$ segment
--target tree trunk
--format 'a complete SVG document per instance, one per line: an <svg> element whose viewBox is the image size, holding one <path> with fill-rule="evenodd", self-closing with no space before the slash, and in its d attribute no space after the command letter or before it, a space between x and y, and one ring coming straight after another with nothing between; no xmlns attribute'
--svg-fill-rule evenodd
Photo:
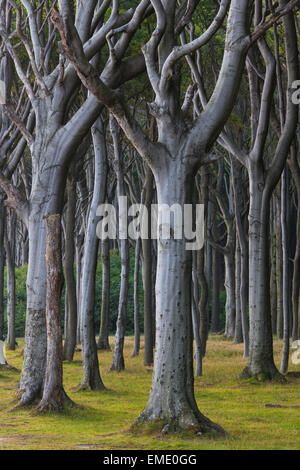
<svg viewBox="0 0 300 470"><path fill-rule="evenodd" d="M116 325L115 344L112 363L110 369L119 372L125 368L124 356L123 354L126 326L129 280L129 264L130 260L129 255L129 243L128 238L121 238L119 242L121 261L121 278L117 321ZM110 115L110 126L114 144L114 154L115 158L114 163L117 176L117 195L119 199L126 195L125 188L122 148L120 135L121 131L115 119ZM121 215L122 219L124 216L122 213ZM119 206L119 211L122 210ZM127 219L125 222L127 225Z"/></svg>
<svg viewBox="0 0 300 470"><path fill-rule="evenodd" d="M7 228L4 239L5 243L6 256L7 264L7 317L8 321L7 336L7 346L9 350L15 350L16 342L15 328L16 324L16 288L15 265L15 243L16 221L16 214L12 210L8 210L7 217Z"/></svg>
<svg viewBox="0 0 300 470"><path fill-rule="evenodd" d="M4 242L5 220L5 209L3 203L3 197L0 191L0 340L2 340L4 335L4 277L5 255Z"/></svg>
<svg viewBox="0 0 300 470"><path fill-rule="evenodd" d="M241 305L240 287L241 285L241 252L237 235L236 247L235 264L235 296L236 300L235 307L236 311L235 330L234 343L239 344L243 342L242 320Z"/></svg>
<svg viewBox="0 0 300 470"><path fill-rule="evenodd" d="M280 215L281 211L280 202L278 198L276 198L276 209L277 231L276 229L277 235L277 241L276 245L277 255L276 265L277 269L277 277L276 275L277 283L277 337L282 340L283 336L283 263L282 240L282 229L280 220L282 219Z"/></svg>
<svg viewBox="0 0 300 470"><path fill-rule="evenodd" d="M225 310L226 316L225 333L225 337L230 338L234 338L235 332L236 311L235 298L235 254L233 246L232 249L230 248L224 256L225 266L225 279L226 301Z"/></svg>
<svg viewBox="0 0 300 470"><path fill-rule="evenodd" d="M144 297L144 365L149 366L153 364L153 333L152 329L153 325L152 299L153 295L152 282L152 241L150 237L142 240L143 260ZM151 231L151 206L153 195L153 174L150 168L147 166L146 173L146 185L145 200L144 204L148 211L148 230Z"/></svg>
<svg viewBox="0 0 300 470"><path fill-rule="evenodd" d="M285 168L281 178L281 216L282 238L283 267L283 342L282 360L280 370L281 374L286 374L288 369L289 353L290 323L289 298L289 265L288 234L288 203L287 205L288 189L287 187L288 183L287 168Z"/></svg>
<svg viewBox="0 0 300 470"><path fill-rule="evenodd" d="M61 301L61 293L63 282L62 260L61 247L61 220L60 215L50 215L46 217L47 230L46 251L47 275L46 314L47 336L47 357L45 379L43 394L41 401L37 407L38 411L62 411L65 400L69 400L63 388L63 372L62 361L63 357L62 342L61 313L60 305Z"/></svg>
<svg viewBox="0 0 300 470"><path fill-rule="evenodd" d="M109 339L109 322L110 300L110 253L109 249L110 243L109 239L102 241L102 248L101 252L102 264L102 288L101 311L101 315L99 337L97 347L98 350L110 350Z"/></svg>
<svg viewBox="0 0 300 470"><path fill-rule="evenodd" d="M135 423L154 422L164 433L180 429L187 429L191 432L219 432L224 431L201 414L198 409L194 396L193 359L191 300L192 255L190 251L186 250L185 239L163 239L159 229L156 289L156 346L152 384L148 403L145 409ZM158 204L168 204L170 208L175 203L180 205L183 210L183 204L192 202L191 190L194 181L187 173L181 162L171 160L164 168L154 171L158 197ZM174 231L174 220L171 225Z"/></svg>
<svg viewBox="0 0 300 470"><path fill-rule="evenodd" d="M77 315L76 281L74 274L74 256L75 252L74 247L75 218L76 204L76 188L74 176L71 174L67 181L67 202L66 225L65 248L65 255L64 266L66 285L67 307L67 317L65 338L63 354L65 360L72 362L76 345Z"/></svg>
<svg viewBox="0 0 300 470"><path fill-rule="evenodd" d="M79 387L81 389L100 390L104 390L105 388L100 375L94 324L95 308L95 288L96 270L98 258L98 246L99 242L96 231L97 219L97 207L104 202L106 191L106 182L107 172L106 153L105 130L102 120L99 117L92 129L92 133L95 157L95 172L93 196L90 209L84 245L84 251L82 267L80 312L82 325L82 338L83 380Z"/></svg>
<svg viewBox="0 0 300 470"><path fill-rule="evenodd" d="M279 373L275 365L273 357L273 344L270 305L269 274L269 258L268 235L270 204L270 195L268 191L264 189L263 173L252 163L249 170L250 189L249 230L249 302L250 324L250 348L248 364L241 377L257 376L261 379L272 379L276 377L282 377Z"/></svg>
<svg viewBox="0 0 300 470"><path fill-rule="evenodd" d="M192 278L192 315L193 331L193 335L195 342L195 357L196 361L195 376L202 376L202 355L201 348L200 327L200 323L199 300L198 290L197 267L197 258L196 253L194 250L192 256L193 257Z"/></svg>
<svg viewBox="0 0 300 470"><path fill-rule="evenodd" d="M132 357L139 355L140 347L140 339L139 316L140 312L139 297L139 274L140 258L141 244L141 240L139 237L136 241L135 254L134 280L134 345L132 353Z"/></svg>
<svg viewBox="0 0 300 470"><path fill-rule="evenodd" d="M220 274L221 276L220 269L220 256L218 250L214 249L212 251L212 303L211 326L211 332L216 334L219 330L220 316Z"/></svg>

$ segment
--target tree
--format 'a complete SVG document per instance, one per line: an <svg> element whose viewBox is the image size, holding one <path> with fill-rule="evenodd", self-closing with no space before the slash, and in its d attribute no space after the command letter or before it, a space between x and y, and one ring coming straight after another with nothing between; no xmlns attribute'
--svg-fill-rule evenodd
<svg viewBox="0 0 300 470"><path fill-rule="evenodd" d="M152 170L156 183L158 204L178 205L183 209L184 205L192 202L192 189L195 174L201 164L212 159L210 150L232 109L241 78L246 52L250 42L248 21L251 3L247 1L222 1L214 20L204 34L195 40L180 47L176 46L177 34L190 18L189 7L183 14L180 20L176 25L176 1L152 0L152 5L156 13L157 25L148 42L142 48L145 59L148 77L155 94L155 101L149 105L152 114L156 119L158 131L158 142L151 141L144 133L127 108L121 95L107 86L89 62L84 52L81 40L71 19L53 13L52 18L60 32L65 53L74 66L82 82L112 113L127 137ZM195 400L193 388L191 298L191 253L185 248L185 240L164 240L160 234L158 242L158 253L156 287L156 350L152 386L148 403L136 423L160 420L164 431L181 428L199 431L223 432L221 428L200 413ZM188 127L181 106L178 88L180 82L176 67L179 60L210 41L223 22L230 5L227 23L227 34L223 62L215 89L207 105L192 126ZM115 59L118 48L110 46L111 60ZM126 26L121 30L112 31L111 35L121 31L126 35ZM159 211L158 217L159 225L163 214ZM141 1L137 9L147 2Z"/></svg>

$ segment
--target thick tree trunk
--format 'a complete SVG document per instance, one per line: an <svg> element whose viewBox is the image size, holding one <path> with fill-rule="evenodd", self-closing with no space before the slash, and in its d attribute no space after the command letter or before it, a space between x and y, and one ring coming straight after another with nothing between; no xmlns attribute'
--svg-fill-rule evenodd
<svg viewBox="0 0 300 470"><path fill-rule="evenodd" d="M101 308L100 329L99 333L99 337L97 346L98 350L110 350L109 339L109 323L110 301L110 253L109 249L110 243L109 239L107 239L102 241L101 249L102 269L102 287Z"/></svg>
<svg viewBox="0 0 300 470"><path fill-rule="evenodd" d="M71 175L67 182L67 202L66 225L65 248L65 255L64 266L66 285L67 309L67 314L66 329L63 355L65 360L72 362L76 345L77 315L76 281L74 274L74 257L75 253L74 246L75 219L76 203L76 189L74 177Z"/></svg>
<svg viewBox="0 0 300 470"><path fill-rule="evenodd" d="M60 215L50 215L46 217L47 230L46 251L47 275L46 314L47 336L47 357L45 379L43 394L41 401L37 407L38 411L61 411L65 402L68 398L63 388L63 372L62 361L63 357L62 342L61 313L60 305L61 301L61 293L63 282L62 260L61 247L61 220Z"/></svg>
<svg viewBox="0 0 300 470"><path fill-rule="evenodd" d="M28 230L29 234L29 260L27 276L27 303L24 356L21 376L19 385L20 405L28 405L41 396L43 388L46 361L47 341L45 312L46 294L46 261L45 257L46 247L46 226L43 218L45 214L61 213L63 192L61 188L64 184L64 173L59 165L50 167L44 165L39 168L35 168L32 184Z"/></svg>
<svg viewBox="0 0 300 470"><path fill-rule="evenodd" d="M194 395L192 328L191 305L191 290L192 256L190 251L186 250L185 239L163 239L159 229L156 289L156 346L152 384L148 403L145 409L135 423L149 422L156 423L163 433L180 429L187 429L191 432L222 432L221 428L213 423L199 412ZM181 206L191 201L191 190L193 186L191 177L187 177L185 169L181 162L173 161L168 164L166 168L160 168L155 175L158 198L158 204L167 204L171 206L175 203ZM174 230L174 221L170 223Z"/></svg>

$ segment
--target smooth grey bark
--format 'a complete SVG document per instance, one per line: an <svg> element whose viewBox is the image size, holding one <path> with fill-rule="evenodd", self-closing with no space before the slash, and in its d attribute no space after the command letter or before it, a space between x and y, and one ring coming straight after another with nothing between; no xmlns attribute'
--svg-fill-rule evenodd
<svg viewBox="0 0 300 470"><path fill-rule="evenodd" d="M144 307L144 365L149 366L153 364L153 322L152 301L153 297L152 276L152 241L150 237L142 240L143 262ZM148 212L148 230L151 231L151 205L153 197L153 173L147 165L145 179L145 199L144 204Z"/></svg>
<svg viewBox="0 0 300 470"><path fill-rule="evenodd" d="M61 318L61 309L60 309L63 280L61 237L61 218L58 213L57 215L46 216L47 231L46 248L47 278L46 311L47 337L47 355L45 381L42 398L36 409L41 412L48 411L62 411L65 401L70 401L65 392L63 386L63 365L62 367L63 356Z"/></svg>
<svg viewBox="0 0 300 470"><path fill-rule="evenodd" d="M3 202L3 196L1 193L0 198L0 340L2 340L4 333L4 277L5 255L4 242L5 220L5 210Z"/></svg>
<svg viewBox="0 0 300 470"><path fill-rule="evenodd" d="M117 320L116 325L115 342L112 362L110 370L119 372L125 369L125 364L123 352L126 329L127 306L128 300L129 278L129 265L130 261L129 254L129 243L128 238L119 240L119 247L121 262L120 284L120 288ZM117 122L114 117L110 114L110 128L114 145L114 165L117 177L117 196L118 198L126 196L124 176L124 162L122 153L121 134L120 136L121 130ZM119 212L121 209L119 206Z"/></svg>
<svg viewBox="0 0 300 470"><path fill-rule="evenodd" d="M289 297L290 290L289 287L289 261L288 238L288 200L287 202L288 194L288 183L287 168L285 168L281 178L281 216L282 238L283 267L283 344L282 359L280 369L281 374L286 374L288 369L289 355L290 324Z"/></svg>
<svg viewBox="0 0 300 470"><path fill-rule="evenodd" d="M110 243L109 239L107 239L102 241L101 246L102 273L102 286L101 305L100 324L99 339L98 337L97 350L110 350L109 339L109 323L110 301Z"/></svg>
<svg viewBox="0 0 300 470"><path fill-rule="evenodd" d="M84 238L82 234L78 234L76 238L76 248L75 246L76 254L75 253L76 261L76 286L77 308L77 321L76 344L80 344L82 339L81 328L82 324L80 311L81 293L81 287L82 265L82 253L84 245Z"/></svg>
<svg viewBox="0 0 300 470"><path fill-rule="evenodd" d="M151 113L156 119L158 130L158 139L155 143L146 136L120 97L107 87L88 62L74 26L57 21L57 25L61 33L63 44L82 82L112 113L128 138L152 169L156 183L158 204L179 204L183 210L183 204L192 202L190 191L193 186L195 174L201 164L211 160L210 150L231 112L241 79L246 51L250 43L247 19L250 12L250 2L243 0L222 1L219 9L208 31L187 45L175 47L174 27L176 1L163 0L153 4L157 19L156 29L143 49L149 79L155 94L155 101L149 105ZM185 248L185 239L163 239L161 232L159 236L156 287L156 347L152 385L148 403L135 424L156 421L163 432L182 428L197 432L225 432L200 413L195 400L193 385L191 298L191 253ZM225 50L221 69L216 86L208 103L194 124L188 130L177 94L178 77L176 63L187 54L191 54L209 41L221 25L229 8L230 2ZM155 59L158 51L158 67Z"/></svg>
<svg viewBox="0 0 300 470"><path fill-rule="evenodd" d="M240 289L241 281L241 252L239 244L238 237L237 238L236 244L235 261L235 294L236 292L235 298L236 302L235 311L236 309L235 330L234 343L239 344L243 342L242 322L241 303Z"/></svg>
<svg viewBox="0 0 300 470"><path fill-rule="evenodd" d="M278 371L275 365L273 355L273 349L272 328L270 310L269 269L269 262L268 258L269 250L268 244L269 212L270 195L261 189L264 187L263 180L263 172L258 168L256 164L251 162L249 175L250 185L249 231L249 300L250 322L250 348L248 365L241 375L245 377L249 376L260 376L264 379L268 379L273 378L279 375Z"/></svg>
<svg viewBox="0 0 300 470"><path fill-rule="evenodd" d="M95 334L94 316L95 314L95 281L98 256L98 247L99 241L96 230L97 220L97 209L100 204L104 203L106 191L107 165L107 155L105 135L105 127L100 116L92 127L92 135L95 155L94 162L95 171L93 195L90 208L87 228L85 236L83 260L82 265L80 313L81 317L82 348L83 370L83 378L79 388L82 389L101 390L105 389L100 373Z"/></svg>
<svg viewBox="0 0 300 470"><path fill-rule="evenodd" d="M242 330L244 346L244 353L243 358L246 359L249 354L249 324L247 311L248 303L249 266L248 261L248 241L246 233L245 223L243 223L242 216L243 207L241 203L244 198L242 193L241 174L242 165L236 160L232 160L232 166L233 178L232 178L235 204L234 205L237 236L237 243L239 244L240 252L240 280L239 287L236 288L236 296L239 296L240 302L241 316Z"/></svg>
<svg viewBox="0 0 300 470"><path fill-rule="evenodd" d="M141 243L141 239L139 238L136 240L135 253L134 280L134 345L132 353L132 357L138 356L140 349L140 329L139 325L140 315L139 292L139 271L140 261Z"/></svg>
<svg viewBox="0 0 300 470"><path fill-rule="evenodd" d="M198 306L199 306L198 282L197 275L197 256L195 251L193 251L192 270L192 317L193 331L193 335L195 342L195 355L196 363L195 372L195 376L202 376L202 352L201 348L200 325L200 314Z"/></svg>
<svg viewBox="0 0 300 470"><path fill-rule="evenodd" d="M64 267L66 287L67 307L66 311L67 313L65 337L63 356L65 360L72 362L76 345L77 313L76 282L74 272L75 250L74 242L75 222L76 200L76 184L74 176L71 171L67 181L67 200L66 221L65 250Z"/></svg>
<svg viewBox="0 0 300 470"><path fill-rule="evenodd" d="M16 216L13 211L8 209L7 214L6 232L4 236L4 244L6 253L7 269L7 339L7 346L9 350L15 350L16 344L16 334L15 330L16 322L16 287L15 264L15 253L16 231Z"/></svg>
<svg viewBox="0 0 300 470"><path fill-rule="evenodd" d="M298 205L297 204L296 235L296 245L294 257L293 277L292 282L292 299L293 321L293 325L292 338L294 342L300 337L299 332L299 327L300 323L299 319L300 313L299 305L300 301L299 295L300 293L300 268L299 270L300 262L300 202L300 167L297 158L297 142L295 141L292 146L291 151L290 157L288 160L288 162L296 188Z"/></svg>
<svg viewBox="0 0 300 470"><path fill-rule="evenodd" d="M219 253L217 249L212 249L212 302L211 325L211 333L216 333L219 331L220 315L220 274L221 276L220 269L220 262Z"/></svg>
<svg viewBox="0 0 300 470"><path fill-rule="evenodd" d="M193 365L192 360L193 348L192 339L191 286L192 264L192 256L190 251L186 250L185 240L163 239L161 232L158 242L158 260L156 284L156 345L152 386L147 406L136 422L155 421L161 422L163 432L167 432L171 429L186 428L193 430L216 432L222 430L200 413L195 400L193 388ZM175 160L163 163L160 169L154 172L158 197L158 204L167 204L171 206L175 203L181 206L190 202L192 184L191 175L187 174L187 170ZM172 183L166 185L166 173ZM167 295L171 290L172 296Z"/></svg>
<svg viewBox="0 0 300 470"><path fill-rule="evenodd" d="M282 340L283 337L283 253L282 236L281 213L281 207L279 195L276 199L276 253L276 265L277 271L276 273L277 287L277 337Z"/></svg>

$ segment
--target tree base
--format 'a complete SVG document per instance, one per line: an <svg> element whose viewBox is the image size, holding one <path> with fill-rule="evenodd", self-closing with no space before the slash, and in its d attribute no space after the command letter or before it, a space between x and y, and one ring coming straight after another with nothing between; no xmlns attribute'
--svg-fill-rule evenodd
<svg viewBox="0 0 300 470"><path fill-rule="evenodd" d="M100 351L111 351L111 348L108 342L104 341L99 341L97 345L97 350Z"/></svg>
<svg viewBox="0 0 300 470"><path fill-rule="evenodd" d="M85 382L82 382L76 387L70 390L77 392L84 391L106 391L107 389L104 385L103 383L94 384L90 384Z"/></svg>
<svg viewBox="0 0 300 470"><path fill-rule="evenodd" d="M109 370L111 371L115 371L120 372L124 370L125 370L125 365L124 358L122 357L115 361L116 360L114 360Z"/></svg>
<svg viewBox="0 0 300 470"><path fill-rule="evenodd" d="M261 382L265 382L267 381L277 383L286 383L287 381L285 377L277 370L275 366L271 366L268 368L266 368L260 372L253 373L248 365L242 372L239 376L240 379L245 380L253 379L254 381Z"/></svg>
<svg viewBox="0 0 300 470"><path fill-rule="evenodd" d="M164 435L183 432L195 436L195 435L201 437L210 435L216 437L226 437L226 431L219 425L211 421L199 412L195 414L192 410L183 412L178 416L174 417L158 417L149 413L146 409L137 419L131 427L132 432L139 432L143 431L147 434L156 433Z"/></svg>
<svg viewBox="0 0 300 470"><path fill-rule="evenodd" d="M38 405L35 410L36 413L54 412L60 412L64 411L67 407L75 407L76 405L67 395L63 389L62 394L58 394L62 396L60 396L43 398Z"/></svg>

